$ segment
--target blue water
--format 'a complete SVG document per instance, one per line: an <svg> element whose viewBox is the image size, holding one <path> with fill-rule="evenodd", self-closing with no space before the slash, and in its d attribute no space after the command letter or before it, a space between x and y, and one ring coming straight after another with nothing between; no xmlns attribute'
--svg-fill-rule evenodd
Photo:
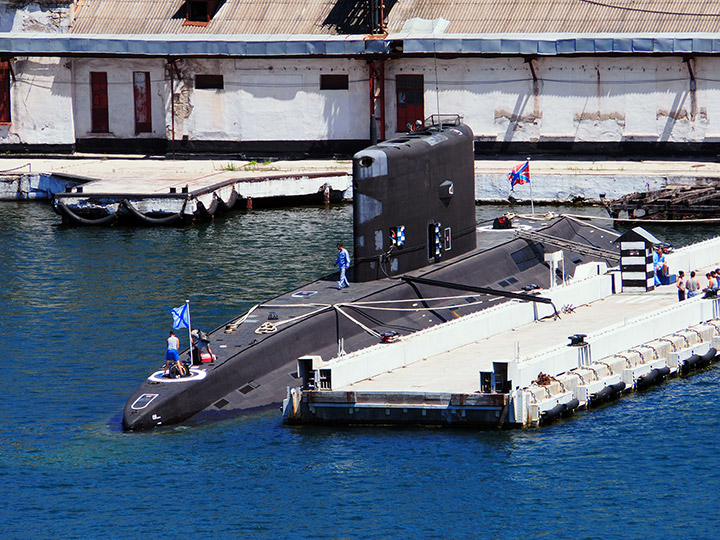
<svg viewBox="0 0 720 540"><path fill-rule="evenodd" d="M436 429L329 429L283 427L276 411L219 422L127 435L119 431L120 413L129 394L149 372L162 363L164 340L170 324L169 309L190 298L193 324L210 330L262 299L331 271L337 239L350 244L351 213L348 207L271 210L230 214L210 223L184 229L65 228L47 205L3 202L0 206L0 345L4 353L0 391L0 538L346 538L717 538L720 521L720 416L717 411L720 368L714 367L688 379L674 379L656 389L542 429L502 432ZM677 245L712 234L713 229L686 229L679 232L652 231ZM498 215L497 207L479 207L480 216ZM603 215L598 208L572 210Z"/></svg>

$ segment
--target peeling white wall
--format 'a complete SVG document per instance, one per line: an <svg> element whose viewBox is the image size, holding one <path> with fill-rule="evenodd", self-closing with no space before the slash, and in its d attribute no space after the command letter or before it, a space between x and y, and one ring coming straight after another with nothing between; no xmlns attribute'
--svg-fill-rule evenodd
<svg viewBox="0 0 720 540"><path fill-rule="evenodd" d="M720 140L720 58L702 57L692 60L696 78L695 96L690 90L690 77L687 65L680 57L576 58L549 57L536 59L533 63L538 80L534 83L529 64L521 58L475 58L444 60L424 59L397 60L386 64L386 128L389 135L396 134L395 76L399 74L423 74L425 84L425 117L437 112L439 95L439 110L444 113L460 113L478 137L485 140L533 142L554 140L603 142L636 141L698 142Z"/></svg>
<svg viewBox="0 0 720 540"><path fill-rule="evenodd" d="M175 134L177 139L187 136L191 140L333 140L369 138L369 107L367 71L363 62L345 59L329 61L315 60L283 60L190 59L177 61L178 73L174 75ZM149 71L151 80L153 133L139 135L171 138L171 106L169 98L170 78L163 60L133 60L77 59L75 63L75 110L77 137L135 137L132 71ZM108 73L108 91L110 135L91 134L90 71L104 71ZM348 90L320 90L320 74L348 74L349 83ZM224 89L195 89L195 77L199 75L223 75Z"/></svg>
<svg viewBox="0 0 720 540"><path fill-rule="evenodd" d="M333 140L367 138L369 130L369 106L367 72L364 62L349 59L321 60L238 60L197 60L180 62L186 77L180 86L186 94L193 111L187 118L182 131L192 139L205 140L221 139L262 141L267 140ZM224 74L224 90L194 89L195 74ZM320 74L348 74L348 90L320 90Z"/></svg>
<svg viewBox="0 0 720 540"><path fill-rule="evenodd" d="M691 61L696 77L696 92L691 92L688 64L678 57L652 58L552 58L537 58L533 63L538 80L534 83L529 64L521 58L407 59L386 62L386 136L395 136L397 112L395 78L399 74L423 74L425 85L425 117L437 112L438 108L444 113L460 113L479 139L509 142L619 142L623 141L720 142L720 58L704 57ZM180 77L174 81L175 129L176 139L247 141L369 139L368 67L364 61L351 59L196 59L177 61ZM12 65L17 78L12 87L13 125L0 130L0 142L25 142L72 143L76 137L171 138L170 76L164 59L16 59ZM107 71L110 134L91 134L90 71ZM133 70L150 72L152 104L152 133L136 135L134 129ZM348 74L348 90L320 90L320 74ZM196 74L224 75L223 90L195 89Z"/></svg>
<svg viewBox="0 0 720 540"><path fill-rule="evenodd" d="M73 86L74 97L73 104L75 123L75 135L80 138L165 138L168 124L165 111L169 106L169 79L166 73L165 62L161 59L87 59L79 58L72 61L74 75ZM150 133L135 134L133 75L134 71L150 73L152 129ZM109 133L92 133L91 116L91 95L90 72L107 72L108 98Z"/></svg>
<svg viewBox="0 0 720 540"><path fill-rule="evenodd" d="M2 0L0 4L0 32L54 33L64 33L69 30L71 21L71 9L72 1L36 2L23 2Z"/></svg>
<svg viewBox="0 0 720 540"><path fill-rule="evenodd" d="M17 57L12 62L12 67L15 74L15 80L11 79L11 124L0 126L0 144L74 144L74 138L71 87L71 71L66 60L58 58L29 58Z"/></svg>

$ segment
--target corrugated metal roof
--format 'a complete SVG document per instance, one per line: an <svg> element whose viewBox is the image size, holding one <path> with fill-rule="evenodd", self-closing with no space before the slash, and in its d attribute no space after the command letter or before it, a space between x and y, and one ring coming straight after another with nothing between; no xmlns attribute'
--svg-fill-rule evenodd
<svg viewBox="0 0 720 540"><path fill-rule="evenodd" d="M716 0L668 0L661 2L654 0L399 0L390 11L388 18L388 28L390 32L400 32L408 18L419 17L430 19L442 17L450 21L447 33L625 33L648 32L720 32L720 3Z"/></svg>
<svg viewBox="0 0 720 540"><path fill-rule="evenodd" d="M185 25L185 0L80 0L72 28L73 33L96 34L334 34L330 26L323 27L322 23L334 7L334 2L326 0L229 0L221 1L217 11L207 26Z"/></svg>
<svg viewBox="0 0 720 540"><path fill-rule="evenodd" d="M627 33L720 32L720 0L556 0L396 0L385 0L388 32L400 32L409 18L433 19L442 18L449 20L448 33L486 34L505 33ZM185 26L185 0L79 0L72 32L88 34L358 34L367 32L369 0L224 0L207 27Z"/></svg>

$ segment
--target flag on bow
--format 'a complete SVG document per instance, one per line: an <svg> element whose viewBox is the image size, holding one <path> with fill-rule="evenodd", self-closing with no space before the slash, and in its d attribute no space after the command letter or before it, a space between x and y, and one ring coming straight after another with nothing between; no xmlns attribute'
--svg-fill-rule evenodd
<svg viewBox="0 0 720 540"><path fill-rule="evenodd" d="M173 329L190 328L189 303L187 303L182 306L177 308L171 309L171 314L173 318Z"/></svg>
<svg viewBox="0 0 720 540"><path fill-rule="evenodd" d="M526 163L516 165L512 170L507 176L511 184L511 191L515 191L514 190L515 185L520 185L530 183L530 178L529 161L524 162Z"/></svg>

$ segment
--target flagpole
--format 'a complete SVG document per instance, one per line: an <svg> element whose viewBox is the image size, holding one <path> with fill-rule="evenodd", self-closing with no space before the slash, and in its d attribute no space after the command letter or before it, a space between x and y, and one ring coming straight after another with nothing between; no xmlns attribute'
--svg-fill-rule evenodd
<svg viewBox="0 0 720 540"><path fill-rule="evenodd" d="M192 339L191 326L190 314L189 305L189 299L186 299L186 307L188 327L189 341L190 361L190 365L194 364L193 363Z"/></svg>
<svg viewBox="0 0 720 540"><path fill-rule="evenodd" d="M532 186L533 182L531 181L528 183L530 184L531 204L531 212L534 216L534 205L533 190ZM530 177L529 164L529 160L530 162L531 158L529 155L526 160L528 164L528 179L532 180L531 179Z"/></svg>

